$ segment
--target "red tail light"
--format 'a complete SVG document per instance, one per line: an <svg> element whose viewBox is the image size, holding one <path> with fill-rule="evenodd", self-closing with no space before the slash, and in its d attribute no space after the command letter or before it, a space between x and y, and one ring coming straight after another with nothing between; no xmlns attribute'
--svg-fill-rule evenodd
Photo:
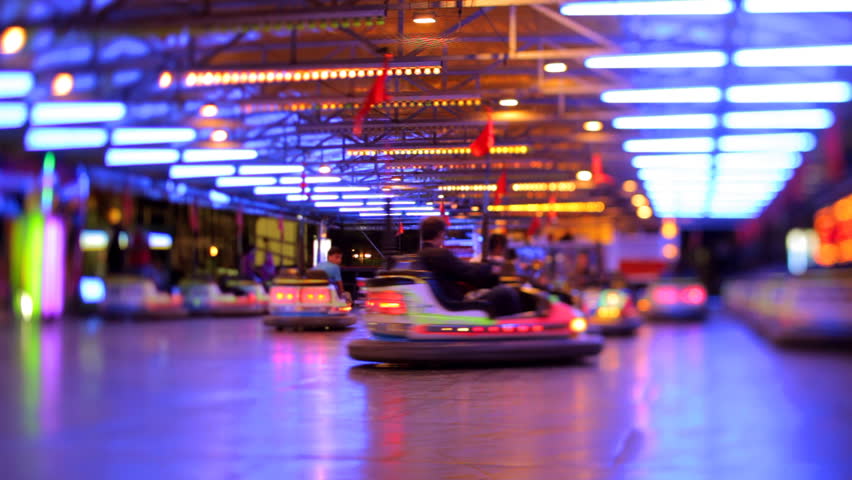
<svg viewBox="0 0 852 480"><path fill-rule="evenodd" d="M270 293L270 301L274 304L294 304L299 302L299 291L298 287L280 286L272 286Z"/></svg>
<svg viewBox="0 0 852 480"><path fill-rule="evenodd" d="M662 286L658 287L655 287L652 293L652 297L655 303L667 305L673 304L677 302L678 298L678 292L676 288L671 286Z"/></svg>
<svg viewBox="0 0 852 480"><path fill-rule="evenodd" d="M369 312L375 313L395 315L403 315L407 313L407 307L404 296L400 292L392 291L381 291L379 292L368 292L365 304L366 308Z"/></svg>
<svg viewBox="0 0 852 480"><path fill-rule="evenodd" d="M300 298L302 304L326 304L331 302L330 290L326 287L303 287L301 290L301 294Z"/></svg>
<svg viewBox="0 0 852 480"><path fill-rule="evenodd" d="M701 286L695 285L684 288L681 292L681 300L686 303L694 305L699 305L705 303L707 296L705 289Z"/></svg>

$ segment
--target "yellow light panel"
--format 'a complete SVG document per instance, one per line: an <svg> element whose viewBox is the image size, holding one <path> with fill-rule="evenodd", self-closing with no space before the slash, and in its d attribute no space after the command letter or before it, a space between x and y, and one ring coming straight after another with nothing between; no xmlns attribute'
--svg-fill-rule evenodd
<svg viewBox="0 0 852 480"><path fill-rule="evenodd" d="M546 191L551 192L568 192L575 191L577 187L574 182L566 181L561 182L543 182L521 183L516 183L512 185L512 191L519 192L542 192Z"/></svg>
<svg viewBox="0 0 852 480"><path fill-rule="evenodd" d="M496 184L472 184L468 185L443 185L438 187L438 191L448 191L461 192L474 191L479 192L486 191L496 191L497 187Z"/></svg>
<svg viewBox="0 0 852 480"><path fill-rule="evenodd" d="M560 203L522 204L506 205L488 205L488 211L497 212L531 213L548 212L583 213L599 213L605 211L605 204L602 202L562 202Z"/></svg>
<svg viewBox="0 0 852 480"><path fill-rule="evenodd" d="M348 79L381 76L385 73L381 67L355 67L351 68L330 68L291 70L248 70L224 71L196 70L185 72L183 76L183 83L185 87L204 87L224 85L251 84L285 83L315 81L329 79ZM439 75L443 70L439 65L420 69L400 68L389 68L387 72L388 77L395 76Z"/></svg>
<svg viewBox="0 0 852 480"><path fill-rule="evenodd" d="M347 155L351 157L364 156L381 156L404 155L463 155L472 153L470 147L437 147L435 148L399 148L377 149L351 149L347 150ZM493 146L490 151L491 154L527 154L530 148L526 145Z"/></svg>

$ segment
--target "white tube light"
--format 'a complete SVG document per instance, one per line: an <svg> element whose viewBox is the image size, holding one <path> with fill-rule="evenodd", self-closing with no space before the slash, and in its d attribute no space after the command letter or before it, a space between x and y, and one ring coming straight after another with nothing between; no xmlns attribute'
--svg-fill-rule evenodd
<svg viewBox="0 0 852 480"><path fill-rule="evenodd" d="M170 164L177 163L180 157L180 153L174 149L138 148L108 148L105 154L105 166L130 166L153 165Z"/></svg>
<svg viewBox="0 0 852 480"><path fill-rule="evenodd" d="M364 212L359 214L360 217L374 217L397 216L402 216L402 213L400 212L383 213L379 212Z"/></svg>
<svg viewBox="0 0 852 480"><path fill-rule="evenodd" d="M277 181L276 177L266 176L243 177L239 176L228 176L226 177L220 177L216 179L216 187L221 188L249 187L273 185L276 185Z"/></svg>
<svg viewBox="0 0 852 480"><path fill-rule="evenodd" d="M405 212L406 217L407 216L415 216L419 217L430 216L439 216L442 214L438 211L424 211L422 212Z"/></svg>
<svg viewBox="0 0 852 480"><path fill-rule="evenodd" d="M219 149L211 148L209 149L188 149L183 152L183 161L187 163L215 162L222 161L240 161L253 160L258 157L257 151L253 149Z"/></svg>
<svg viewBox="0 0 852 480"><path fill-rule="evenodd" d="M172 236L167 233L159 232L149 232L147 236L147 242L150 249L157 250L167 250L171 248L173 244L173 240Z"/></svg>
<svg viewBox="0 0 852 480"><path fill-rule="evenodd" d="M414 205L417 203L414 201L390 201L391 205ZM369 201L365 204L369 206L380 205L384 205L387 203L384 201Z"/></svg>
<svg viewBox="0 0 852 480"><path fill-rule="evenodd" d="M339 195L329 194L325 194L313 195L309 196L306 194L291 194L286 196L287 201L296 202L300 202L312 200L317 201L334 201L339 199Z"/></svg>
<svg viewBox="0 0 852 480"><path fill-rule="evenodd" d="M19 102L2 102L0 105L0 129L15 129L23 127L26 124L28 116L28 110L26 104Z"/></svg>
<svg viewBox="0 0 852 480"><path fill-rule="evenodd" d="M810 0L806 1L798 0L745 0L743 7L747 13L802 13L825 12L852 12L852 3L848 0Z"/></svg>
<svg viewBox="0 0 852 480"><path fill-rule="evenodd" d="M623 147L626 152L637 153L652 153L656 152L665 153L669 152L673 153L686 152L696 153L711 152L714 147L714 140L710 137L687 137L685 138L645 139L640 139L628 140L623 143Z"/></svg>
<svg viewBox="0 0 852 480"><path fill-rule="evenodd" d="M172 165L169 170L169 178L174 179L199 178L205 178L235 175L236 169L233 165Z"/></svg>
<svg viewBox="0 0 852 480"><path fill-rule="evenodd" d="M680 169L709 169L713 158L708 154L674 154L672 155L640 155L633 157L632 162L633 167L638 169L642 168L646 169L651 168Z"/></svg>
<svg viewBox="0 0 852 480"><path fill-rule="evenodd" d="M732 12L734 8L733 2L729 0L645 0L643 1L596 1L567 3L560 8L560 14L567 16L621 16L644 15L723 15Z"/></svg>
<svg viewBox="0 0 852 480"><path fill-rule="evenodd" d="M39 102L32 107L30 123L35 126L111 122L123 119L127 111L126 106L120 102Z"/></svg>
<svg viewBox="0 0 852 480"><path fill-rule="evenodd" d="M762 151L803 152L811 151L816 145L816 137L810 133L778 133L774 134L738 135L726 135L719 138L719 150L725 152L753 151L764 152Z"/></svg>
<svg viewBox="0 0 852 480"><path fill-rule="evenodd" d="M337 176L306 176L304 180L306 184L333 183L337 183L342 182L342 178ZM302 177L280 177L278 182L282 185L298 185L302 183Z"/></svg>
<svg viewBox="0 0 852 480"><path fill-rule="evenodd" d="M111 136L111 144L114 146L137 145L168 143L182 143L191 142L196 140L197 134L195 130L191 128L175 127L123 127L114 129Z"/></svg>
<svg viewBox="0 0 852 480"><path fill-rule="evenodd" d="M254 188L253 194L258 195L273 195L296 194L301 193L301 187L270 186L258 186Z"/></svg>
<svg viewBox="0 0 852 480"><path fill-rule="evenodd" d="M394 211L433 211L436 209L432 206L403 206L393 207L392 205L391 210Z"/></svg>
<svg viewBox="0 0 852 480"><path fill-rule="evenodd" d="M106 130L99 128L71 127L34 127L27 130L24 140L26 150L31 151L61 150L72 149L101 148L106 145L108 137Z"/></svg>
<svg viewBox="0 0 852 480"><path fill-rule="evenodd" d="M300 165L244 165L239 167L239 175L270 175L292 173L300 173L304 171L304 167Z"/></svg>
<svg viewBox="0 0 852 480"><path fill-rule="evenodd" d="M794 152L749 152L747 153L721 153L716 155L715 160L717 168L725 169L752 168L783 169L796 169L802 164L802 157L800 153Z"/></svg>
<svg viewBox="0 0 852 480"><path fill-rule="evenodd" d="M740 67L797 67L820 66L852 66L852 45L830 45L822 46L746 49L734 52L733 59L734 64Z"/></svg>
<svg viewBox="0 0 852 480"><path fill-rule="evenodd" d="M614 128L619 129L712 129L716 127L718 123L716 115L712 114L684 114L678 115L640 116L617 117L613 119L612 124Z"/></svg>
<svg viewBox="0 0 852 480"><path fill-rule="evenodd" d="M352 186L317 186L312 188L312 192L323 193L333 193L356 192L361 192L370 191L370 187Z"/></svg>
<svg viewBox="0 0 852 480"><path fill-rule="evenodd" d="M347 207L351 207L362 206L364 202L352 201L318 201L313 204L317 208L330 208Z"/></svg>
<svg viewBox="0 0 852 480"><path fill-rule="evenodd" d="M714 68L726 66L729 58L725 52L715 50L711 51L681 52L665 53L618 55L597 56L587 58L584 63L587 68L594 69L633 69L656 68Z"/></svg>
<svg viewBox="0 0 852 480"><path fill-rule="evenodd" d="M827 109L804 109L798 110L757 111L747 112L733 112L724 114L722 121L724 126L729 129L824 129L829 128L834 124L835 118L834 113Z"/></svg>
<svg viewBox="0 0 852 480"><path fill-rule="evenodd" d="M208 198L212 203L221 205L222 204L226 204L230 202L231 198L230 196L222 192L215 190L210 190L208 193Z"/></svg>
<svg viewBox="0 0 852 480"><path fill-rule="evenodd" d="M721 90L716 87L679 87L675 88L608 90L602 93L600 97L603 102L608 103L715 103L720 101L722 97Z"/></svg>
<svg viewBox="0 0 852 480"><path fill-rule="evenodd" d="M366 207L360 206L362 207L341 207L338 211L345 213L370 212L380 212L384 211L384 208L378 207Z"/></svg>
<svg viewBox="0 0 852 480"><path fill-rule="evenodd" d="M393 198L398 195L392 194L345 194L341 197L345 200L365 199L386 198Z"/></svg>
<svg viewBox="0 0 852 480"><path fill-rule="evenodd" d="M852 99L852 87L849 82L823 82L780 84L748 85L733 86L727 89L726 94L727 100L733 103L844 103Z"/></svg>
<svg viewBox="0 0 852 480"><path fill-rule="evenodd" d="M35 83L34 77L31 72L23 71L0 71L0 98L4 99L9 98L18 98L27 96L31 91Z"/></svg>

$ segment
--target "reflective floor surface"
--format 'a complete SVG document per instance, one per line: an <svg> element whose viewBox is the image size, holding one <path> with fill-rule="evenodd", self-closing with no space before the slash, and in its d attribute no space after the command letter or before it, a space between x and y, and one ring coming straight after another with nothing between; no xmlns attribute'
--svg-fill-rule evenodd
<svg viewBox="0 0 852 480"><path fill-rule="evenodd" d="M611 340L600 358L584 365L437 371L365 367L345 356L346 340L365 334L359 330L340 333L281 333L263 328L259 319L191 319L139 323L103 322L93 319L21 328L0 324L0 471L6 479L234 479L238 478L303 479L835 479L852 479L852 355L844 351L778 350L723 313L714 313L707 324L644 325L637 337Z"/></svg>

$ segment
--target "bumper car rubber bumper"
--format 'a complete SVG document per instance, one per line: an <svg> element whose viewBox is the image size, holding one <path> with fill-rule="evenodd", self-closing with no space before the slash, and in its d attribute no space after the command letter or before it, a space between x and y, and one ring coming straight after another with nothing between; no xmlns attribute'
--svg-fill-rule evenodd
<svg viewBox="0 0 852 480"><path fill-rule="evenodd" d="M412 365L488 365L530 363L556 363L572 361L597 354L603 349L603 340L601 336L584 334L575 338L562 337L558 338L505 340L491 341L423 341L368 339L353 340L348 346L349 354L353 359L370 362Z"/></svg>
<svg viewBox="0 0 852 480"><path fill-rule="evenodd" d="M630 318L617 323L602 324L590 323L588 327L588 331L606 336L625 336L634 335L637 329L641 326L642 322L639 318Z"/></svg>
<svg viewBox="0 0 852 480"><path fill-rule="evenodd" d="M274 314L265 316L262 322L266 325L281 329L286 328L321 329L327 328L332 329L341 329L346 328L354 324L356 320L355 316L351 314L317 314L295 313L286 315Z"/></svg>

